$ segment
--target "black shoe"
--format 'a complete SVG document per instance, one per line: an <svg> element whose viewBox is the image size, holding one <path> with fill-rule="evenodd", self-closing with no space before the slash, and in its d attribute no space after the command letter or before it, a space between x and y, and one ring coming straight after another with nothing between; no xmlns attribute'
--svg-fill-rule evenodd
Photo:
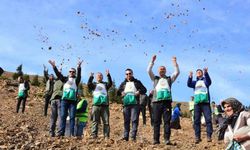
<svg viewBox="0 0 250 150"><path fill-rule="evenodd" d="M207 137L207 142L212 142L212 141L211 137Z"/></svg>
<svg viewBox="0 0 250 150"><path fill-rule="evenodd" d="M171 145L173 144L169 141L171 140L165 140L165 144L167 145Z"/></svg>
<svg viewBox="0 0 250 150"><path fill-rule="evenodd" d="M159 141L155 141L154 140L153 145L160 144L160 142Z"/></svg>
<svg viewBox="0 0 250 150"><path fill-rule="evenodd" d="M196 138L195 140L195 144L197 144L202 141L201 140L200 138Z"/></svg>
<svg viewBox="0 0 250 150"><path fill-rule="evenodd" d="M131 137L131 139L134 143L136 141L136 137Z"/></svg>
<svg viewBox="0 0 250 150"><path fill-rule="evenodd" d="M128 137L124 137L120 140L127 141L130 139Z"/></svg>

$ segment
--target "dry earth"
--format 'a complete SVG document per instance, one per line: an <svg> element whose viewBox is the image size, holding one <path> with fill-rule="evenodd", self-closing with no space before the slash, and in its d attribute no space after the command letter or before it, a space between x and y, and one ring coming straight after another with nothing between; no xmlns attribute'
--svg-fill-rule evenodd
<svg viewBox="0 0 250 150"><path fill-rule="evenodd" d="M56 138L58 137L51 138L48 133L49 127L49 117L43 117L43 99L38 96L42 94L43 90L36 87L31 86L30 95L27 101L26 110L24 114L18 113L20 114L15 113L17 89L17 87L8 85L4 79L0 79L0 97L1 101L0 110L0 149L98 149L129 149L133 150L150 149L162 149L169 150L173 149L180 150L205 150L203 149L212 150L220 150L224 149L224 143L216 140L216 137L213 137L213 141L209 143L206 140L205 127L202 128L202 137L203 141L199 144L194 144L194 132L192 128L191 121L189 118L182 118L181 123L182 129L178 130L172 130L171 140L174 145L164 145L162 135L161 138L161 144L157 145L152 145L152 128L149 124L149 115L147 114L147 126L142 126L142 120L140 116L140 122L138 136L136 142L129 141L127 142L119 140L123 134L123 125L122 106L117 104L110 104L110 116L111 136L109 140L104 140L102 134L102 128L99 129L99 138L96 140L90 139L90 123L87 127L84 138L80 140L73 137Z"/></svg>

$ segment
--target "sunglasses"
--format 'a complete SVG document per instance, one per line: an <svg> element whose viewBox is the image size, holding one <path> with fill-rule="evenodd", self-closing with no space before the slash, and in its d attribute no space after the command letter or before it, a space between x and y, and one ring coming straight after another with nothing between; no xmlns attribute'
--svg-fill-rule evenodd
<svg viewBox="0 0 250 150"><path fill-rule="evenodd" d="M133 73L126 73L126 75L131 75Z"/></svg>
<svg viewBox="0 0 250 150"><path fill-rule="evenodd" d="M75 71L69 71L69 73L75 73Z"/></svg>

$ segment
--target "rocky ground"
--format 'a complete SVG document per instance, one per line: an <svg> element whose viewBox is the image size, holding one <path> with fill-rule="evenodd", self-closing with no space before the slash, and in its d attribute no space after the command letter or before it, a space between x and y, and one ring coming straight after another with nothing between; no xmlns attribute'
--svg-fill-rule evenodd
<svg viewBox="0 0 250 150"><path fill-rule="evenodd" d="M49 116L45 117L43 115L43 99L39 96L42 94L42 90L36 87L31 87L30 95L27 101L26 110L24 114L20 113L19 114L15 113L17 89L17 87L10 85L4 80L0 78L0 98L1 102L0 109L0 149L129 149L133 150L148 149L160 149L171 150L169 149L186 150L188 149L193 150L219 150L224 149L224 143L216 140L216 137L213 137L213 141L209 143L206 140L205 127L202 128L202 142L198 144L194 144L194 132L192 128L191 121L189 118L182 118L181 123L182 129L178 130L172 130L171 140L174 145L164 145L163 139L161 136L161 144L157 145L152 145L152 128L149 123L149 115L147 115L147 126L141 125L142 119L140 118L138 137L136 142L129 141L127 142L120 140L123 134L123 125L122 106L117 104L111 104L110 109L110 116L111 136L109 140L104 140L102 134L102 129L100 129L99 138L96 140L90 139L90 125L89 123L83 139L77 139L73 137L56 138L58 137L51 138L48 133L49 127Z"/></svg>

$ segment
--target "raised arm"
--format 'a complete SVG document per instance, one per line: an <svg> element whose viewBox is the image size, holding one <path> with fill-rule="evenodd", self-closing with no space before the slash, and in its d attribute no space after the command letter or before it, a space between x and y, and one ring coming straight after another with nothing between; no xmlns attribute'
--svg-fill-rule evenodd
<svg viewBox="0 0 250 150"><path fill-rule="evenodd" d="M208 73L208 68L206 68L208 67L204 68L203 73L204 71L205 83L208 88L210 86L212 82L210 77Z"/></svg>
<svg viewBox="0 0 250 150"><path fill-rule="evenodd" d="M155 76L152 70L154 63L154 62L156 59L156 55L153 55L151 60L148 66L147 71L151 80L154 81L154 78Z"/></svg>
<svg viewBox="0 0 250 150"><path fill-rule="evenodd" d="M45 65L43 65L44 69L44 77L47 82L49 79L48 70Z"/></svg>
<svg viewBox="0 0 250 150"><path fill-rule="evenodd" d="M90 75L90 77L89 77L87 85L90 91L94 90L95 88L94 83L93 85L94 73L91 72Z"/></svg>
<svg viewBox="0 0 250 150"><path fill-rule="evenodd" d="M195 88L195 82L197 82L192 80L193 78L193 73L194 72L190 71L187 83L187 86L191 88Z"/></svg>
<svg viewBox="0 0 250 150"><path fill-rule="evenodd" d="M172 60L174 68L174 72L171 76L171 83L173 83L176 79L180 73L178 63L177 65L177 60L175 56L172 58Z"/></svg>
<svg viewBox="0 0 250 150"><path fill-rule="evenodd" d="M81 79L81 65L83 61L82 60L78 62L77 69L76 83L78 85L80 83Z"/></svg>
<svg viewBox="0 0 250 150"><path fill-rule="evenodd" d="M112 87L113 84L111 76L109 70L106 70L107 80L108 78L107 86L107 90L111 87Z"/></svg>
<svg viewBox="0 0 250 150"><path fill-rule="evenodd" d="M63 76L58 70L55 64L55 61L49 60L49 62L52 66L55 73L59 80L60 80L64 83L65 82L65 78Z"/></svg>

